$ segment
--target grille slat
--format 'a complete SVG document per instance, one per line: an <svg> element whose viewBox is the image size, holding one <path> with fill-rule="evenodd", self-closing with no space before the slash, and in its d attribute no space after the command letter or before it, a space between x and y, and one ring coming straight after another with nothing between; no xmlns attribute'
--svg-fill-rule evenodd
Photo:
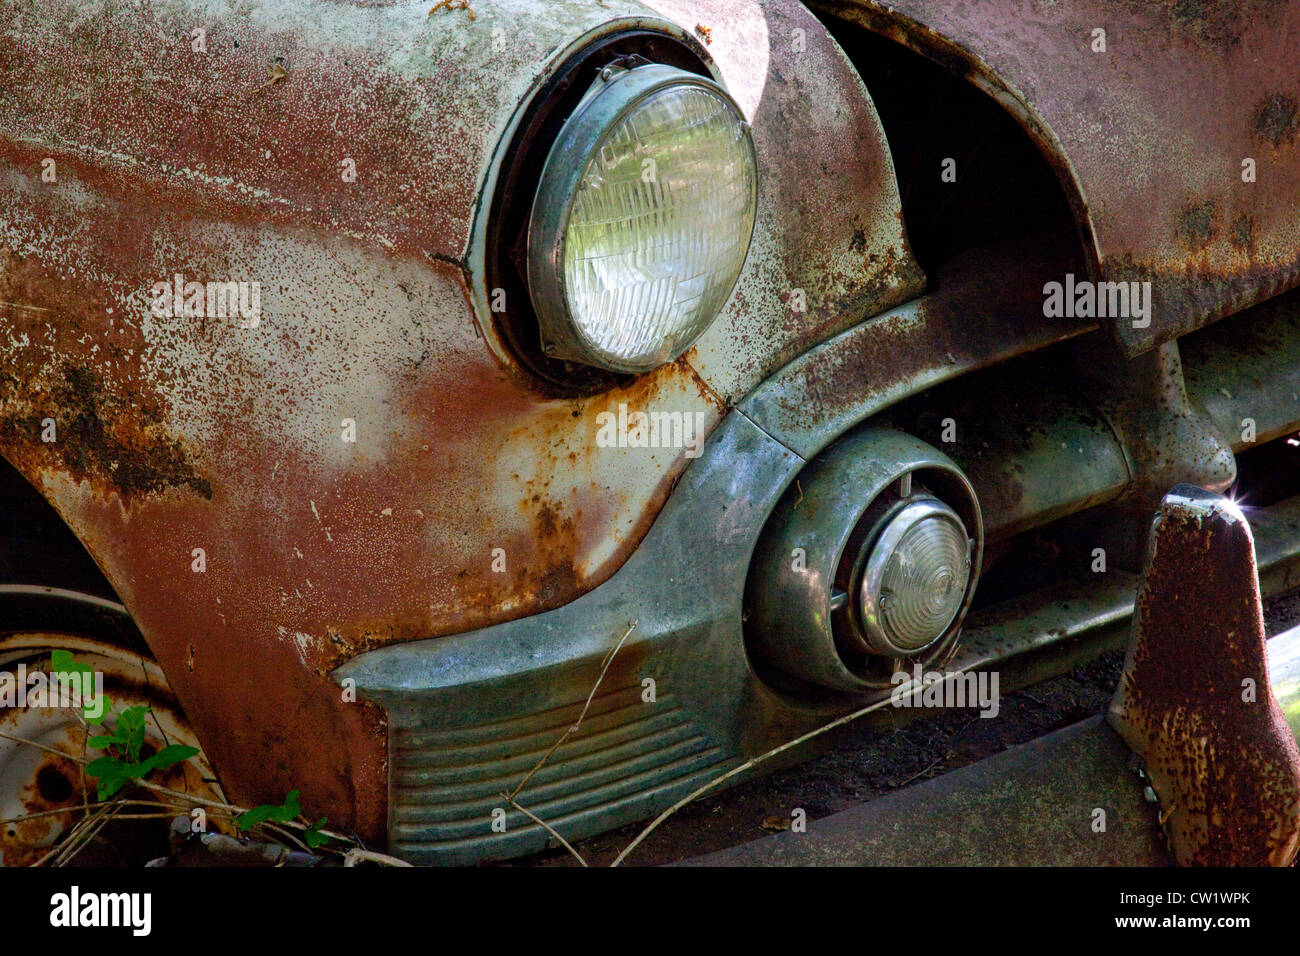
<svg viewBox="0 0 1300 956"><path fill-rule="evenodd" d="M555 751L530 782L530 786L573 775L617 757L620 752L658 749L692 735L691 729L680 722L663 719L615 728L589 738L571 739ZM451 795L459 791L489 790L494 793L513 788L538 762L546 751L540 750L534 753L472 765L427 767L417 764L405 764L400 769L401 786L420 790L433 789Z"/></svg>
<svg viewBox="0 0 1300 956"><path fill-rule="evenodd" d="M586 699L526 714L457 727L393 727L391 740L390 839L393 848L419 856L452 862L513 854L526 846L541 848L549 838L544 829L507 803L502 794L514 788L582 714ZM593 699L578 731L555 750L518 796L518 803L551 825L567 827L570 834L596 831L601 817L616 811L623 815L653 812L664 799L716 774L737 760L700 731L666 694L653 703L642 702L640 684L613 689ZM498 808L506 811L506 832L492 831L492 812Z"/></svg>
<svg viewBox="0 0 1300 956"><path fill-rule="evenodd" d="M479 746L490 745L499 740L552 733L557 737L578 719L585 701L580 701L524 715L458 727L423 728L407 727L398 728L399 735L409 746L432 750L455 748L462 751ZM628 710L641 705L639 686L610 691L594 697L583 724L596 717L618 710ZM658 702L663 705L670 699L667 695L661 695Z"/></svg>
<svg viewBox="0 0 1300 956"><path fill-rule="evenodd" d="M553 827L562 822L581 817L597 806L604 807L626 798L642 795L649 796L649 791L673 785L702 771L721 772L719 754L717 748L709 748L645 771L585 790L572 792L563 797L535 804L529 803L522 793L518 799L521 805ZM441 821L406 819L407 813L399 812L390 829L390 837L405 846L435 849L445 842L476 838L486 842L499 835L490 832L490 813L492 806L487 805L472 818ZM542 829L518 811L506 810L506 836L527 827Z"/></svg>
<svg viewBox="0 0 1300 956"><path fill-rule="evenodd" d="M395 733L392 751L394 763L405 769L467 769L504 758L515 760L539 759L573 725L569 723L554 729L512 737L503 737L474 748L462 747L439 749L411 746L402 740L400 732ZM652 721L657 726L666 726L666 718L678 711L675 706L653 713L623 710L611 715L586 716L577 734L571 736L564 746L574 742L617 734L628 728Z"/></svg>

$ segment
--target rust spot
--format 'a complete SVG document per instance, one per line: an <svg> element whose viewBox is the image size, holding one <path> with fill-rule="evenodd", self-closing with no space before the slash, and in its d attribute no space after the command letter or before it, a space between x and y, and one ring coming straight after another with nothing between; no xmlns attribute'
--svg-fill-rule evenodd
<svg viewBox="0 0 1300 956"><path fill-rule="evenodd" d="M71 799L74 794L74 787L72 782L62 770L48 764L41 768L36 777L36 788L42 799L53 805L61 804Z"/></svg>
<svg viewBox="0 0 1300 956"><path fill-rule="evenodd" d="M439 0L429 11L429 16L440 10L452 11L457 10L465 10L471 21L476 20L476 14L470 6L469 0Z"/></svg>
<svg viewBox="0 0 1300 956"><path fill-rule="evenodd" d="M10 820L0 830L0 855L5 866L24 866L33 864L47 853L60 834L65 833L71 828L80 812L71 808L82 801L74 781L80 780L81 772L77 765L62 756L48 755L20 789L18 803L26 813L39 815ZM59 747L71 747L73 740L70 731L52 744ZM68 807L67 814L48 812Z"/></svg>
<svg viewBox="0 0 1300 956"><path fill-rule="evenodd" d="M1266 18L1270 11L1285 5L1276 0L1234 0L1233 4L1211 0L1130 0L1130 4L1149 8L1164 9L1175 27L1193 35L1197 40L1207 45L1224 50L1238 47L1246 31L1254 22Z"/></svg>
<svg viewBox="0 0 1300 956"><path fill-rule="evenodd" d="M562 564L549 569L540 576L535 587L536 596L540 606L546 608L556 606L564 601L556 599L573 594L578 590L580 579L576 569L570 564Z"/></svg>
<svg viewBox="0 0 1300 956"><path fill-rule="evenodd" d="M712 30L709 28L697 23L695 27L695 32L704 40L706 45L711 45L712 39L711 35Z"/></svg>
<svg viewBox="0 0 1300 956"><path fill-rule="evenodd" d="M1195 32L1203 39L1216 45L1231 46L1240 42L1241 26L1234 11L1225 5L1209 3L1205 0L1174 0L1169 11L1175 22Z"/></svg>
<svg viewBox="0 0 1300 956"><path fill-rule="evenodd" d="M280 62L273 62L268 67L268 79L258 87L256 93L287 78L288 73Z"/></svg>
<svg viewBox="0 0 1300 956"><path fill-rule="evenodd" d="M1186 206L1179 214L1176 230L1181 240L1194 250L1198 250L1208 246L1218 232L1215 223L1217 211L1215 201L1207 200Z"/></svg>
<svg viewBox="0 0 1300 956"><path fill-rule="evenodd" d="M1271 143L1275 148L1292 142L1300 126L1300 105L1294 97L1283 93L1271 93L1262 98L1256 106L1251 119L1251 128L1255 136Z"/></svg>
<svg viewBox="0 0 1300 956"><path fill-rule="evenodd" d="M1240 213L1233 221L1230 227L1230 240L1234 248L1246 252L1252 251L1255 245L1254 234L1255 224L1253 219L1248 213Z"/></svg>
<svg viewBox="0 0 1300 956"><path fill-rule="evenodd" d="M207 499L213 497L209 480L198 473L180 441L162 434L157 411L144 406L134 409L120 407L131 398L108 394L93 369L72 366L65 369L66 381L44 392L37 390L0 419L0 426L36 443L46 417L55 419L58 440L44 446L60 457L66 470L77 480L89 479L108 483L126 501L174 487L189 487ZM20 394L15 377L4 376L0 378L0 405L7 405Z"/></svg>

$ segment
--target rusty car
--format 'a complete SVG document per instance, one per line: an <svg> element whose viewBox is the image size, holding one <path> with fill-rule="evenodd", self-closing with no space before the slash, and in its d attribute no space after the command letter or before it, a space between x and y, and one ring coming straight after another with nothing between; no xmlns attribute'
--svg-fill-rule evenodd
<svg viewBox="0 0 1300 956"><path fill-rule="evenodd" d="M903 720L899 688L921 700L927 674L996 674L1003 692L1045 680L1135 638L1109 726L1142 761L1177 860L1290 863L1300 831L1297 683L1266 674L1260 601L1300 584L1300 2L982 0L303 0L83 3L72 0L0 0L0 669L40 668L61 651L101 676L114 707L150 708L132 753L187 749L145 782L213 811L300 802L304 820L408 862L466 864L517 857L660 815L700 791L761 772L764 756L847 718ZM9 865L49 860L95 806L84 719L75 709L7 706L0 709L0 860ZM1232 709L1242 674L1260 685L1248 717Z"/></svg>

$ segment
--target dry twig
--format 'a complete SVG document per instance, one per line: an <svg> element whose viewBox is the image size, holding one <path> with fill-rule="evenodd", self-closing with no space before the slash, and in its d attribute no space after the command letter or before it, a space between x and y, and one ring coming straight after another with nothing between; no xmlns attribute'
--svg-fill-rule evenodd
<svg viewBox="0 0 1300 956"><path fill-rule="evenodd" d="M705 784L674 804L664 811L642 830L618 855L610 866L616 867L665 820L680 809L724 782L792 748L889 705L894 698L892 695L834 720L742 763ZM921 687L914 679L894 692L905 695ZM945 672L945 678L963 673L971 669L967 667Z"/></svg>
<svg viewBox="0 0 1300 956"><path fill-rule="evenodd" d="M551 746L511 792L500 794L510 805L541 826L554 838L560 842L578 861L584 867L589 866L584 858L573 848L571 844L547 823L517 802L517 796L525 786L567 739L579 730L596 694L604 679L614 659L636 627L638 622L633 622L618 641L607 653L602 661L601 669L576 720Z"/></svg>
<svg viewBox="0 0 1300 956"><path fill-rule="evenodd" d="M343 862L343 867L354 867L360 862L374 862L389 866L409 868L413 866L408 862L386 854L360 848L349 849L344 855Z"/></svg>
<svg viewBox="0 0 1300 956"><path fill-rule="evenodd" d="M589 866L585 860L568 841L543 820L521 805L515 799L503 794L516 809L541 826L553 837L561 843L577 860L582 867Z"/></svg>
<svg viewBox="0 0 1300 956"><path fill-rule="evenodd" d="M578 731L602 682L615 656L637 625L635 621L627 630L614 647L608 652L603 660L600 673L590 691L583 708L577 719L546 752L515 788L506 797L512 802L527 783L542 767L556 750L573 734Z"/></svg>

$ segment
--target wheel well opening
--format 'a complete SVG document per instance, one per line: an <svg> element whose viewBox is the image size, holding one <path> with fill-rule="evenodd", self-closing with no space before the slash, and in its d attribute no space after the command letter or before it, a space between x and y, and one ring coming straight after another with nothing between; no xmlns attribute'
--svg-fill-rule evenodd
<svg viewBox="0 0 1300 956"><path fill-rule="evenodd" d="M147 643L122 606L121 599L74 532L45 497L8 460L0 459L0 563L0 634L32 630L52 630L97 637L146 656L151 656Z"/></svg>
<svg viewBox="0 0 1300 956"><path fill-rule="evenodd" d="M826 24L860 74L877 108L890 148L899 185L905 223L914 254L928 276L934 277L942 264L966 250L1043 233L1071 234L1079 238L1072 207L1054 169L1020 123L989 95L952 71L895 41L830 16Z"/></svg>

